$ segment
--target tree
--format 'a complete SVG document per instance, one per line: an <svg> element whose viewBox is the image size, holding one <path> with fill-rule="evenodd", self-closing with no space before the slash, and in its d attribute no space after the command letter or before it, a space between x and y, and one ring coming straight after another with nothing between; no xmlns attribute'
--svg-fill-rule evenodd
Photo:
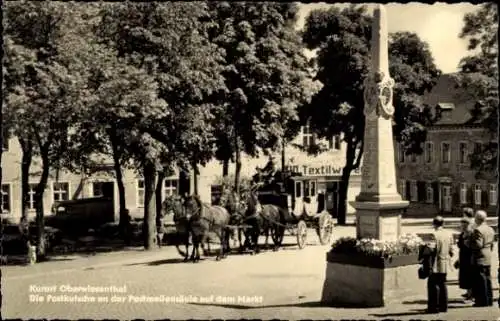
<svg viewBox="0 0 500 321"><path fill-rule="evenodd" d="M196 174L197 164L203 164L213 156L214 137L211 129L213 105L213 96L224 90L224 85L220 72L221 51L207 40L205 26L201 21L206 15L206 6L192 3L112 3L103 10L103 17L96 34L107 44L117 51L117 55L124 63L146 71L158 83L158 97L168 105L168 113L156 115L136 120L131 125L144 137L133 150L142 152L132 154L135 161L141 164L145 181L146 198L145 211L145 228L147 233L153 233L154 227L153 205L157 200L155 192L157 173L176 165L181 168L193 168Z"/></svg>
<svg viewBox="0 0 500 321"><path fill-rule="evenodd" d="M365 6L353 5L342 10L336 7L325 10L313 10L307 18L302 38L310 50L317 49L317 56L314 60L318 69L316 77L324 86L314 97L304 116L309 119L311 128L319 137L328 138L341 134L346 144L346 159L342 174L339 192L339 202L338 223L345 224L348 185L351 171L359 167L363 152L364 118L363 82L370 69L370 46L372 17L367 14ZM419 97L434 86L440 73L434 64L431 54L426 43L422 42L417 35L405 32L390 35L389 52L390 73L396 83L394 90L395 119L394 136L404 147L407 153L421 153L426 134L426 126L432 122L430 108L421 104Z"/></svg>
<svg viewBox="0 0 500 321"><path fill-rule="evenodd" d="M477 11L464 15L464 25L459 38L467 39L469 43L468 48L471 54L461 60L460 67L461 71L458 75L459 85L476 102L472 112L472 122L484 126L487 132L487 141L480 152L471 155L471 166L480 175L487 173L497 173L498 145L498 107L499 103L498 96L498 9L494 3L486 3L481 5Z"/></svg>
<svg viewBox="0 0 500 321"><path fill-rule="evenodd" d="M288 125L298 118L298 107L307 102L311 95L304 83L309 79L307 59L304 55L300 37L294 29L297 17L297 5L290 3L210 2L211 23L209 33L211 41L225 50L225 68L223 73L228 91L227 95L221 98L223 109L216 119L221 120L217 126L218 148L217 156L224 164L223 174L227 174L227 165L232 158L236 161L235 188L239 188L242 151L251 156L256 156L259 149L274 150L282 146L283 137ZM299 126L290 126L287 135L297 134Z"/></svg>
<svg viewBox="0 0 500 321"><path fill-rule="evenodd" d="M486 128L489 140L483 147L481 151L471 156L471 167L477 171L478 176L487 173L494 173L498 178L498 168L500 168L500 160L498 156L498 134L500 130L498 119L499 100L498 95L498 7L493 3L486 3L481 5L477 11L465 15L463 28L460 37L469 41L468 49L471 51L471 55L463 58L460 64L461 73L459 75L460 86L476 101L473 111L473 121L480 124ZM497 216L500 220L500 211L497 205ZM500 239L499 239L498 249L500 257Z"/></svg>
<svg viewBox="0 0 500 321"><path fill-rule="evenodd" d="M64 3L45 2L39 3L21 1L8 3L5 8L5 34L9 36L13 47L26 48L25 61L19 61L25 70L22 74L23 81L8 94L7 102L17 108L16 113L20 116L15 120L23 122L15 125L33 135L31 136L20 135L21 139L32 139L37 155L42 159L42 172L35 190L35 198L37 233L37 250L39 257L44 258L45 252L43 194L46 188L50 169L60 169L60 160L68 147L68 124L77 121L75 111L86 107L89 98L86 81L78 64L73 64L77 52L72 51L73 45L79 42L79 37L72 27L77 17L75 8Z"/></svg>
<svg viewBox="0 0 500 321"><path fill-rule="evenodd" d="M25 75L28 73L26 69L28 65L34 63L35 59L33 52L25 47L14 44L11 38L7 35L4 40L4 46L5 58L3 61L4 76L3 91L5 93L2 110L4 110L6 122L1 124L3 129L10 129L18 139L22 150L21 171L21 230L25 238L29 243L28 212L28 201L29 173L32 162L34 143L34 137L30 127L25 127L23 122L24 112L24 103L27 103L22 99L17 99L16 92L25 85Z"/></svg>

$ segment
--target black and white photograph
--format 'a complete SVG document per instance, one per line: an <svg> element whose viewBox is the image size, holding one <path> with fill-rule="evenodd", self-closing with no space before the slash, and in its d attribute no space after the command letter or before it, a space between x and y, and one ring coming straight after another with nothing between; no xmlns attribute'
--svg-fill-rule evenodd
<svg viewBox="0 0 500 321"><path fill-rule="evenodd" d="M228 1L16 1L2 2L2 96L0 140L0 319L104 319L133 320L241 319L500 320L500 281L498 223L498 129L498 6L491 2L371 3Z"/></svg>

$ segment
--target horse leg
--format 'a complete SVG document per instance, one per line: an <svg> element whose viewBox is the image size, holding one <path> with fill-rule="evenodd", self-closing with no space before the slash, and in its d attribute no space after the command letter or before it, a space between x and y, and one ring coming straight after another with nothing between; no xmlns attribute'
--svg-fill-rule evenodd
<svg viewBox="0 0 500 321"><path fill-rule="evenodd" d="M260 231L260 226L257 224L254 229L252 237L252 249L253 249L252 253L255 254L259 253L260 251L258 241L260 235L261 229Z"/></svg>
<svg viewBox="0 0 500 321"><path fill-rule="evenodd" d="M245 244L242 243L242 234L243 232L241 228L238 228L238 237L239 247L239 251L240 253L244 251ZM246 242L246 239L245 240Z"/></svg>
<svg viewBox="0 0 500 321"><path fill-rule="evenodd" d="M188 261L189 257L189 233L186 233L186 235L184 237L185 252L185 256L184 261Z"/></svg>
<svg viewBox="0 0 500 321"><path fill-rule="evenodd" d="M192 250L190 258L191 261L195 262L196 258L196 250L199 243L198 242L198 237L194 235L192 237Z"/></svg>
<svg viewBox="0 0 500 321"><path fill-rule="evenodd" d="M219 236L220 243L220 247L217 255L216 258L217 261L221 260L224 254L224 235L223 231L221 231L218 236Z"/></svg>
<svg viewBox="0 0 500 321"><path fill-rule="evenodd" d="M267 250L268 246L268 241L270 229L268 225L265 228L265 247Z"/></svg>

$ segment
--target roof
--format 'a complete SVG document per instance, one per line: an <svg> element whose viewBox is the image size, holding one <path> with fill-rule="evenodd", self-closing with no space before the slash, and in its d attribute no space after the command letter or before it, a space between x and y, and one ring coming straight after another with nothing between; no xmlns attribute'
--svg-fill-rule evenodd
<svg viewBox="0 0 500 321"><path fill-rule="evenodd" d="M434 124L434 126L451 125L472 125L474 123L471 111L474 106L474 100L467 94L465 90L458 88L458 83L456 78L457 74L443 74L438 79L437 83L431 91L423 96L423 103L429 105L433 110L433 114L437 116L438 120Z"/></svg>

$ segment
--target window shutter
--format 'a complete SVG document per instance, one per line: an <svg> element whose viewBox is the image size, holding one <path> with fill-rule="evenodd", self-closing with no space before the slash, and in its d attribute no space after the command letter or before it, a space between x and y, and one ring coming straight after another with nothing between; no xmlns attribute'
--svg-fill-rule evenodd
<svg viewBox="0 0 500 321"><path fill-rule="evenodd" d="M488 190L484 190L484 188L481 193L482 198L481 205L482 203L482 207L487 208L489 205L489 203Z"/></svg>
<svg viewBox="0 0 500 321"><path fill-rule="evenodd" d="M473 196L474 192L474 184L468 184L467 189L467 205L474 207L474 200Z"/></svg>
<svg viewBox="0 0 500 321"><path fill-rule="evenodd" d="M438 182L433 182L432 184L434 200L434 204L437 205L439 204L439 186Z"/></svg>
<svg viewBox="0 0 500 321"><path fill-rule="evenodd" d="M459 186L454 189L452 189L452 204L457 207L461 206L460 205L460 184L457 185Z"/></svg>
<svg viewBox="0 0 500 321"><path fill-rule="evenodd" d="M462 206L461 201L461 183L458 183L455 190L456 190L457 197L456 199L456 203L458 206Z"/></svg>
<svg viewBox="0 0 500 321"><path fill-rule="evenodd" d="M417 182L418 200L420 202L425 201L426 195L425 186L425 182L419 181Z"/></svg>
<svg viewBox="0 0 500 321"><path fill-rule="evenodd" d="M410 181L406 181L406 200L411 201L411 186Z"/></svg>

